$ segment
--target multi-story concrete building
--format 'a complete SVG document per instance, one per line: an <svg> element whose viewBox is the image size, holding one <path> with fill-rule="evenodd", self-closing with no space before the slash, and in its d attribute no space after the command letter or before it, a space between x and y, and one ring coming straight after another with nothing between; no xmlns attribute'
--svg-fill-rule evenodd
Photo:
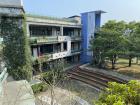
<svg viewBox="0 0 140 105"><path fill-rule="evenodd" d="M101 19L101 13L105 13L102 11L95 11L82 13L81 16L74 16L66 18L57 18L45 16L27 15L26 14L24 10L22 0L0 0L0 16L5 15L15 17L22 14L25 14L26 18L27 28L27 36L29 40L33 60L35 60L39 58L47 58L44 62L44 66L46 70L48 68L51 63L52 65L54 61L58 61L60 59L64 59L64 61L68 64L77 64L90 62L92 59L92 54L89 50L90 43L89 42L91 37L94 37L95 31L96 28L100 27ZM13 97L14 95L18 94L16 90L21 89L20 85L26 84L29 90L32 91L30 85L25 81L21 81L19 82L14 82L7 85L8 89L7 89L11 94L10 93L8 97L6 94L6 99L9 99L10 104L14 103L17 98ZM3 94L4 90L5 82L6 79L8 74L6 69L0 71L0 105L4 103L4 105L9 105L5 99ZM31 94L25 93L19 97L18 98L20 105L26 104L35 105L35 101L31 91ZM22 92L27 92L27 91L23 86ZM19 28L21 24L19 20ZM12 90L11 89L12 86L14 89L14 91ZM20 100L24 98L25 99L24 101Z"/></svg>
<svg viewBox="0 0 140 105"><path fill-rule="evenodd" d="M79 16L75 16L67 18L60 19L56 18L42 16L28 15L27 16L27 34L30 39L31 50L33 58L35 59L39 57L48 57L48 61L51 62L55 61L59 59L64 59L67 63L71 63L75 64L80 63L81 47L81 43L82 39L81 30L82 26L80 22L80 18ZM78 20L74 19L77 18Z"/></svg>
<svg viewBox="0 0 140 105"><path fill-rule="evenodd" d="M92 54L89 50L90 43L90 39L93 35L94 38L95 30L96 28L100 27L101 19L101 14L105 12L99 10L99 11L86 12L82 13L81 12L81 16L77 16L77 15L66 18L57 18L45 16L29 15L25 15L26 17L27 29L27 33L28 39L29 37L31 51L33 60L35 60L39 58L44 58L48 57L44 63L47 69L47 65L53 64L53 62L62 59L68 64L72 64L87 63L91 61L92 59ZM24 12L22 0L13 0L13 2L10 1L12 0L0 0L0 4L1 10L0 8L0 13L12 13L12 14L20 12ZM12 9L7 9L7 8L11 8Z"/></svg>
<svg viewBox="0 0 140 105"><path fill-rule="evenodd" d="M90 12L82 13L81 16L74 16L67 18L57 18L41 16L31 15L27 15L27 34L30 39L30 42L32 54L33 58L36 59L39 57L49 57L48 61L49 63L55 61L59 59L64 59L66 63L70 64L74 64L85 63L89 62L93 59L91 59L92 54L89 50L88 52L90 44L89 43L91 36L94 36L95 30L95 28L100 27L101 13L105 13L102 11L94 11Z"/></svg>

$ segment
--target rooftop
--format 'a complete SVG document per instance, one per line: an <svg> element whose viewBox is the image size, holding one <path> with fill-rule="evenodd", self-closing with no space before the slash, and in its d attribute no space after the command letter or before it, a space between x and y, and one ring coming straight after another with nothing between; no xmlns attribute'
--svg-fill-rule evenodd
<svg viewBox="0 0 140 105"><path fill-rule="evenodd" d="M97 14L106 13L105 11L99 10L95 10L97 11L93 11L81 13L81 14L88 13L93 13L93 12Z"/></svg>
<svg viewBox="0 0 140 105"><path fill-rule="evenodd" d="M33 14L26 14L27 17L39 18L51 20L63 21L68 22L77 23L77 21L75 19L71 18L61 18L49 16L44 16Z"/></svg>

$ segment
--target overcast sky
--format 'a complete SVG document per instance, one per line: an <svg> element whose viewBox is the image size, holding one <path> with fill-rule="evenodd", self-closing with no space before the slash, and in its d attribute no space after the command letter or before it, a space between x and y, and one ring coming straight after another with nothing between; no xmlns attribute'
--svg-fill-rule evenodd
<svg viewBox="0 0 140 105"><path fill-rule="evenodd" d="M24 8L27 13L43 15L59 17L68 17L74 15L80 15L80 13L81 13L89 11L100 10L106 11L107 13L102 15L102 24L109 20L115 19L116 20L135 21L133 20L140 21L140 0L23 0L24 4Z"/></svg>

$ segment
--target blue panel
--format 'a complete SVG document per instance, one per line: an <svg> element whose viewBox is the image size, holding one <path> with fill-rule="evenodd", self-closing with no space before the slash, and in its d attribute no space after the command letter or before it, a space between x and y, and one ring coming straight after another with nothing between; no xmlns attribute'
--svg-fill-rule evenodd
<svg viewBox="0 0 140 105"><path fill-rule="evenodd" d="M82 45L83 51L81 55L81 63L89 63L91 62L93 57L92 56L92 52L90 51L88 51L90 45L89 41L90 41L91 36L94 36L95 27L100 27L101 14L99 14L101 13L97 14L94 12L89 12L85 13L82 13L81 19L82 21L82 36L83 40L82 41Z"/></svg>
<svg viewBox="0 0 140 105"><path fill-rule="evenodd" d="M82 45L82 50L83 50L81 58L81 63L85 63L87 60L86 52L87 48L87 42L88 34L87 36L88 31L87 33L88 22L88 18L87 14L82 14L81 18L82 20L82 40L83 38Z"/></svg>
<svg viewBox="0 0 140 105"><path fill-rule="evenodd" d="M96 14L95 21L95 27L100 27L101 21L101 14Z"/></svg>

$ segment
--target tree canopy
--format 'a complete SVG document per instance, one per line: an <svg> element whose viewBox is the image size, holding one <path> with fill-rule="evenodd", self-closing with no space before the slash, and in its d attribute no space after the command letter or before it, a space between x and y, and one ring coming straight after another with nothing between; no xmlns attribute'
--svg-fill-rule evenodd
<svg viewBox="0 0 140 105"><path fill-rule="evenodd" d="M118 56L124 56L129 59L129 66L131 66L132 58L140 56L140 23L134 22L127 23L123 21L120 21L118 22L114 20L110 20L101 27L96 33L94 38L91 38L91 44L90 48L93 52L94 57L93 55L94 64L99 66L100 67L104 67L105 63L105 60L108 60L112 62L112 69L116 68L115 67L115 64Z"/></svg>
<svg viewBox="0 0 140 105"><path fill-rule="evenodd" d="M120 84L115 82L111 82L108 84L108 88L100 95L99 99L96 103L95 105L140 105L140 82L133 80L131 81L127 84Z"/></svg>

